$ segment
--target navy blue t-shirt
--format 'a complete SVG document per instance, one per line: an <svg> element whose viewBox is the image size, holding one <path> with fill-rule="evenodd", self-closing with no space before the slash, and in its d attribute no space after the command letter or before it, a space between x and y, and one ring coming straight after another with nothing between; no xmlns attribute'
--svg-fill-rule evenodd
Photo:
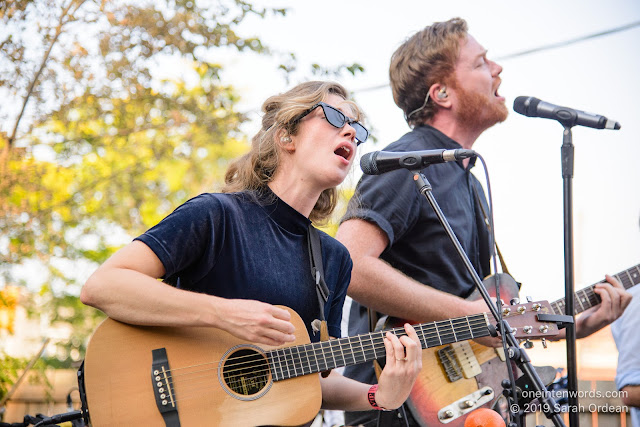
<svg viewBox="0 0 640 427"><path fill-rule="evenodd" d="M356 194L350 201L347 212L341 221L353 218L360 218L376 224L388 237L390 243L379 257L418 282L463 298L471 293L474 283L427 199L420 193L409 170L401 169L376 176L364 175L357 186ZM473 158L466 169L460 161L432 165L422 170L432 186L432 193L481 279L490 272L489 257L489 238L483 215L473 188L475 186L482 202L486 206L486 200L480 183L470 171L473 164ZM431 126L419 126L383 150L398 152L435 149L457 149L463 147ZM354 301L349 317L349 335L368 332L369 326L366 308ZM375 377L370 366L363 364L346 368L345 375L366 382L375 382Z"/></svg>
<svg viewBox="0 0 640 427"><path fill-rule="evenodd" d="M289 307L301 316L313 341L320 339L311 332L311 322L319 316L319 303L311 273L307 242L307 228L311 221L267 190L267 194L259 197L254 193L246 192L225 194L209 193L202 194L186 202L155 226L137 238L151 248L165 267L164 281L186 290L228 298L251 299ZM343 304L353 264L346 247L319 230L325 279L331 294L325 306L325 314L330 335L339 338Z"/></svg>

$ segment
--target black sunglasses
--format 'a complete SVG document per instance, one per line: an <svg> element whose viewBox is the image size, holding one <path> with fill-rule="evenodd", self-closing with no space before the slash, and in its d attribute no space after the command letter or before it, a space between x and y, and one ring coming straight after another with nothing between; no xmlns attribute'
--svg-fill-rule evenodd
<svg viewBox="0 0 640 427"><path fill-rule="evenodd" d="M292 122L293 126L318 107L322 108L326 119L331 125L337 128L341 128L346 124L348 124L354 128L356 132L355 138L357 146L366 141L369 135L369 131L359 122L346 116L345 114L333 107L323 102L319 102L295 118Z"/></svg>

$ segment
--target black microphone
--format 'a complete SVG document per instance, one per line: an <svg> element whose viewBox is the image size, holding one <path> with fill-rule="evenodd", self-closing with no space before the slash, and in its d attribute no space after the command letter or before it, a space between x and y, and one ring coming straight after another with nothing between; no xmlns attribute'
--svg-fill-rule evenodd
<svg viewBox="0 0 640 427"><path fill-rule="evenodd" d="M421 169L431 164L458 160L468 158L477 155L475 151L468 149L435 149L433 150L426 150L407 152L375 151L366 154L361 158L360 165L363 172L368 175L377 175L403 168L412 170Z"/></svg>
<svg viewBox="0 0 640 427"><path fill-rule="evenodd" d="M620 123L610 120L603 116L566 107L563 107L542 101L534 97L519 96L514 100L513 109L518 113L530 117L538 117L558 120L562 124L569 127L579 125L599 129L610 129L617 130L621 128Z"/></svg>

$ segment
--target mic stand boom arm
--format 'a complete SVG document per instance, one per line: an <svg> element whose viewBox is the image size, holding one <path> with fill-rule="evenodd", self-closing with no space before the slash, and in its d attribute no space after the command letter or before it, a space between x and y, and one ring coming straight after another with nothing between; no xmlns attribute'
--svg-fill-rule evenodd
<svg viewBox="0 0 640 427"><path fill-rule="evenodd" d="M432 193L432 187L424 174L419 170L412 170L413 178L420 192L429 202L469 273L473 279L477 289L488 306L498 325L500 331L505 337L509 345L508 355L517 365L529 379L541 402L541 406L544 410L546 417L551 419L556 427L565 426L559 414L559 406L547 391L546 387L537 373L524 349L519 348L519 344L506 321L501 319L498 310L492 301L482 282L436 201Z"/></svg>

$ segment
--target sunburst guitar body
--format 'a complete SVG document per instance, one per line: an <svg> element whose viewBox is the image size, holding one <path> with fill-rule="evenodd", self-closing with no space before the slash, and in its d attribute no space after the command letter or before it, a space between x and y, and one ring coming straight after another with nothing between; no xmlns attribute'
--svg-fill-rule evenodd
<svg viewBox="0 0 640 427"><path fill-rule="evenodd" d="M497 400L502 394L502 380L509 378L503 350L484 346L472 341L465 341L427 349L422 352L423 367L407 402L413 416L421 426L440 426L462 427L468 413L480 407L493 407L500 409ZM496 276L500 281L500 300L511 301L518 297L518 285L512 277L506 274L499 274L485 278L484 283L491 295L495 297L495 282ZM598 304L601 300L594 291L595 284L575 292L574 298L574 312L578 314ZM614 275L627 290L640 282L640 264ZM518 317L519 304L503 306L503 313L511 327L515 327L512 320ZM552 314L565 314L565 299L560 299L551 303ZM554 379L554 370L544 367L538 372L542 380L550 382ZM516 334L519 338L545 338L545 334L537 337L525 336L518 330ZM392 319L389 324L401 324L406 320ZM477 295L471 295L469 299L477 299Z"/></svg>

